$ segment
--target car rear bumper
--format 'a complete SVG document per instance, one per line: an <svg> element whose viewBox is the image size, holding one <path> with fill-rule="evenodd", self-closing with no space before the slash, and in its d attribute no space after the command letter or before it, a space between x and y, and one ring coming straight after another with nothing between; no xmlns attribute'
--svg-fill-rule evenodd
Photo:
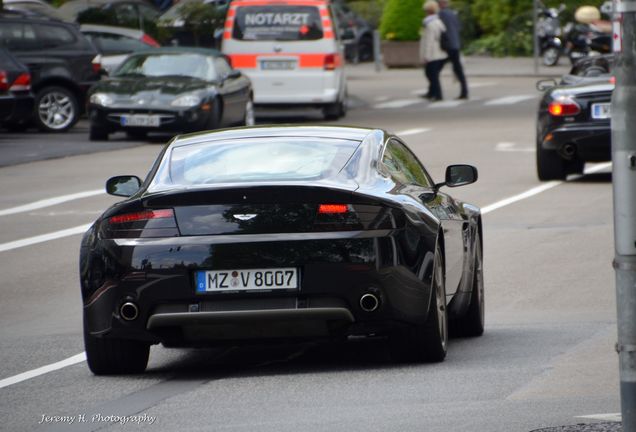
<svg viewBox="0 0 636 432"><path fill-rule="evenodd" d="M601 162L611 160L611 130L609 122L600 122L596 123L588 123L568 125L564 125L545 134L542 138L542 148L549 150L555 150L565 159L576 159L588 162Z"/></svg>
<svg viewBox="0 0 636 432"><path fill-rule="evenodd" d="M316 105L333 103L340 100L343 86L344 74L343 70L333 71L324 71L319 69L315 71L301 71L272 73L255 70L244 70L252 82L254 93L254 103L258 105Z"/></svg>
<svg viewBox="0 0 636 432"><path fill-rule="evenodd" d="M0 96L0 122L15 122L28 119L31 117L34 105L34 98L32 94L21 95L12 94L4 96Z"/></svg>

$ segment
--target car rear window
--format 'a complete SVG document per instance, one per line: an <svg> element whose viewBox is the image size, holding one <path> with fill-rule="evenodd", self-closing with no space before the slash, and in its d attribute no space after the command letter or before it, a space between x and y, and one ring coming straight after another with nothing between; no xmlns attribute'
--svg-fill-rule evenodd
<svg viewBox="0 0 636 432"><path fill-rule="evenodd" d="M234 22L233 35L234 39L250 41L284 41L317 40L323 38L322 20L318 8L314 6L298 6L273 5L269 6L246 6L238 8Z"/></svg>
<svg viewBox="0 0 636 432"><path fill-rule="evenodd" d="M294 181L317 180L334 176L341 171L359 144L357 141L315 138L286 138L275 138L245 139L188 145L173 148L164 159L150 186L149 190L160 190L177 186L190 186L223 183Z"/></svg>

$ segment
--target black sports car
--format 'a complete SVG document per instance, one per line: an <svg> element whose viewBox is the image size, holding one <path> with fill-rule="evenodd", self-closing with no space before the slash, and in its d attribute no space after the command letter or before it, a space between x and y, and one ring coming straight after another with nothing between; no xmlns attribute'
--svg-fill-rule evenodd
<svg viewBox="0 0 636 432"><path fill-rule="evenodd" d="M142 372L146 367L150 344L161 343L167 346L193 346L244 343L266 340L286 341L387 336L394 357L410 361L441 361L446 357L449 325L459 334L478 337L484 330L484 294L482 272L482 227L480 210L439 191L444 186L453 187L474 183L478 171L470 165L449 165L444 183L436 183L400 138L378 129L298 126L231 129L176 137L162 151L145 181L131 175L109 178L106 187L110 194L128 197L105 211L81 239L80 273L84 312L84 338L89 368L97 374Z"/></svg>
<svg viewBox="0 0 636 432"><path fill-rule="evenodd" d="M190 132L214 129L224 125L240 124L253 125L254 119L251 82L240 71L232 69L224 55L214 50L199 49L159 48L151 51L139 52L132 55L115 71L111 79L98 83L91 89L89 100L90 140L106 140L109 133L122 129L134 138L142 138L149 132Z"/></svg>
<svg viewBox="0 0 636 432"><path fill-rule="evenodd" d="M568 174L582 173L586 162L598 162L611 160L611 137L610 116L611 98L614 87L613 79L608 75L592 78L583 78L574 84L564 84L551 87L545 93L538 108L536 161L539 180L554 180L565 179Z"/></svg>

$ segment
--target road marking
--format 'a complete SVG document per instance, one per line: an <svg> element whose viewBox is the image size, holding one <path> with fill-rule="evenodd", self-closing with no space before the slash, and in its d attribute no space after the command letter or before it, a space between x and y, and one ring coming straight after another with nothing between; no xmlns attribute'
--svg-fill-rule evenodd
<svg viewBox="0 0 636 432"><path fill-rule="evenodd" d="M54 363L7 378L0 380L0 388L8 387L9 386L44 374L70 366L86 361L86 356L85 351L81 353L73 356L61 361Z"/></svg>
<svg viewBox="0 0 636 432"><path fill-rule="evenodd" d="M516 104L523 101L537 98L537 95L517 95L515 96L509 96L490 100L485 103L486 106L494 106L509 105Z"/></svg>
<svg viewBox="0 0 636 432"><path fill-rule="evenodd" d="M391 98L388 96L379 96L375 98L376 103L377 102L384 102L389 100Z"/></svg>
<svg viewBox="0 0 636 432"><path fill-rule="evenodd" d="M373 108L378 109L385 109L402 108L423 102L423 99L399 99L391 101L377 104L374 105Z"/></svg>
<svg viewBox="0 0 636 432"><path fill-rule="evenodd" d="M551 181L524 192L483 207L481 209L481 214L486 214L498 209L512 204L539 194L558 186L564 183L564 181ZM605 170L607 168L611 167L611 162L606 163L596 164L585 170L585 174L590 174ZM576 176L580 178L582 176Z"/></svg>
<svg viewBox="0 0 636 432"><path fill-rule="evenodd" d="M469 86L470 89L476 88L494 86L498 84L495 82L481 82L479 83L470 83Z"/></svg>
<svg viewBox="0 0 636 432"><path fill-rule="evenodd" d="M2 210L0 210L0 216L3 216L30 211L56 205L78 199L99 195L105 193L103 189L91 190L72 194L59 196L37 201L27 204Z"/></svg>
<svg viewBox="0 0 636 432"><path fill-rule="evenodd" d="M532 152L532 153L536 152L536 149L531 147L521 148L516 147L516 144L511 142L501 142L503 143L498 143L495 148L496 151L505 152L528 152L528 153Z"/></svg>
<svg viewBox="0 0 636 432"><path fill-rule="evenodd" d="M457 107L465 103L465 100L450 100L446 101L442 101L436 102L431 103L428 107L432 109L453 108Z"/></svg>
<svg viewBox="0 0 636 432"><path fill-rule="evenodd" d="M396 135L401 137L404 136L410 136L431 131L431 129L429 128L416 128L412 129L409 129L397 132Z"/></svg>
<svg viewBox="0 0 636 432"><path fill-rule="evenodd" d="M20 248L44 242L78 234L82 234L88 230L92 224L87 224L46 234L36 236L14 241L0 244L0 252L2 252Z"/></svg>
<svg viewBox="0 0 636 432"><path fill-rule="evenodd" d="M588 419L604 421L615 422L620 422L622 421L622 417L621 413L612 413L608 414L597 414L591 415L577 416L574 418Z"/></svg>

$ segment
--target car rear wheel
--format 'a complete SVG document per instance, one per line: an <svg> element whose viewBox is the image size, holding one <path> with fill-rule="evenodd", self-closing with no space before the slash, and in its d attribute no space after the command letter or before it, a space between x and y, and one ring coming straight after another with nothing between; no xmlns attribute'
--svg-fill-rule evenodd
<svg viewBox="0 0 636 432"><path fill-rule="evenodd" d="M389 340L392 358L398 361L415 362L440 362L444 360L447 354L448 334L448 320L446 304L446 296L442 252L439 245L436 249L435 260L431 278L432 287L433 291L426 322L422 325L411 326L392 335Z"/></svg>
<svg viewBox="0 0 636 432"><path fill-rule="evenodd" d="M126 374L135 374L144 372L146 368L149 356L149 350L150 346L146 343L131 340L113 339L95 337L90 335L85 328L84 335L85 349L89 368L95 375Z"/></svg>
<svg viewBox="0 0 636 432"><path fill-rule="evenodd" d="M485 302L484 291L483 270L482 247L480 236L476 236L476 248L474 262L473 282L472 286L471 301L468 310L464 316L458 319L455 323L454 329L458 336L473 337L481 336L484 332L485 314Z"/></svg>
<svg viewBox="0 0 636 432"><path fill-rule="evenodd" d="M108 139L108 132L104 129L93 126L90 126L89 131L89 140L92 141L107 141Z"/></svg>
<svg viewBox="0 0 636 432"><path fill-rule="evenodd" d="M537 170L538 178L543 181L554 180L564 180L567 175L565 162L556 151L543 149L539 141L537 142L536 157Z"/></svg>
<svg viewBox="0 0 636 432"><path fill-rule="evenodd" d="M67 130L76 123L79 117L79 105L76 96L69 90L63 87L55 86L51 86L41 89L37 94L35 100L35 121L37 126L41 131L48 132L62 132Z"/></svg>

